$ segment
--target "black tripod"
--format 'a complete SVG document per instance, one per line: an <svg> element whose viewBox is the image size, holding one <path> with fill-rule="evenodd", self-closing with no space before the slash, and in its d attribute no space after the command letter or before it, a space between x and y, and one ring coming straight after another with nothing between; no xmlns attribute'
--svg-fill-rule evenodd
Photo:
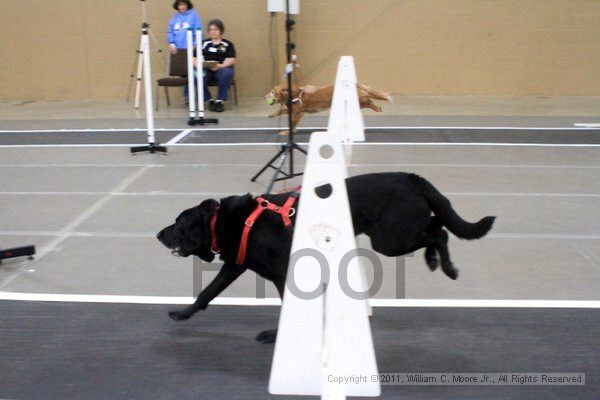
<svg viewBox="0 0 600 400"><path fill-rule="evenodd" d="M292 95L292 50L295 49L295 44L291 42L291 32L296 22L290 16L289 0L286 0L286 29L287 39L286 43L287 65L286 69L288 88L287 106L288 112L288 142L282 145L280 150L256 175L252 177L251 181L254 182L269 168L276 170L268 186L267 193L270 193L273 187L276 182L291 179L298 176L302 176L303 172L295 172L294 165L294 149L306 155L306 151L294 142L294 133L292 127L292 108L293 104ZM289 160L289 171L284 171L286 160Z"/></svg>
<svg viewBox="0 0 600 400"><path fill-rule="evenodd" d="M31 261L35 252L35 246L28 246L24 247L0 250L0 264L2 264L2 260L11 258L22 257L28 257Z"/></svg>

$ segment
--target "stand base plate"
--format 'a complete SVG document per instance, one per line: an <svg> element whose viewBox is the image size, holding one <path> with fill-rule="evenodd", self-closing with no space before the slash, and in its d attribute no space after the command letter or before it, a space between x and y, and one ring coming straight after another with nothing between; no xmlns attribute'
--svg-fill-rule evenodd
<svg viewBox="0 0 600 400"><path fill-rule="evenodd" d="M218 124L219 120L214 118L207 118L201 117L199 118L189 118L188 123L188 125L192 126L197 125L214 124Z"/></svg>
<svg viewBox="0 0 600 400"><path fill-rule="evenodd" d="M3 259L6 259L20 257L29 257L29 259L34 259L32 257L35 253L35 246L27 246L23 247L0 250L0 265Z"/></svg>
<svg viewBox="0 0 600 400"><path fill-rule="evenodd" d="M130 150L132 154L135 154L141 152L148 152L152 154L157 153L162 153L166 154L168 149L164 146L160 146L160 144L150 143L148 145L142 146L131 147Z"/></svg>

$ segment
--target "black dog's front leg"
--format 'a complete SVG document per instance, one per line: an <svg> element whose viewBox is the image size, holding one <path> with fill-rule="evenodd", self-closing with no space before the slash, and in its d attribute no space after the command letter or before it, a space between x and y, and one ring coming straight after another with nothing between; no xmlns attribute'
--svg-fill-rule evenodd
<svg viewBox="0 0 600 400"><path fill-rule="evenodd" d="M206 309L209 303L241 275L246 269L245 267L225 263L220 270L214 279L198 296L195 302L191 305L182 309L169 312L169 317L176 321L187 320L198 311Z"/></svg>
<svg viewBox="0 0 600 400"><path fill-rule="evenodd" d="M266 330L261 332L256 336L256 340L262 343L266 344L270 344L275 343L277 334L277 329ZM277 289L281 299L283 302L283 297L285 289L286 276L285 274L279 277L273 281Z"/></svg>

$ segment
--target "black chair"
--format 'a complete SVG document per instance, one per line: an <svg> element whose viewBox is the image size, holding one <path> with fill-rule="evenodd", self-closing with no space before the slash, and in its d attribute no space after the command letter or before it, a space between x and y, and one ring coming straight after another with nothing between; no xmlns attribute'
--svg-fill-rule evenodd
<svg viewBox="0 0 600 400"><path fill-rule="evenodd" d="M173 87L183 87L188 85L187 56L187 49L178 49L177 54L173 55L171 53L169 60L169 77L158 79L156 83L156 101L155 108L157 112L159 109L159 97L160 87L164 87L166 97L167 105L171 106L168 88Z"/></svg>

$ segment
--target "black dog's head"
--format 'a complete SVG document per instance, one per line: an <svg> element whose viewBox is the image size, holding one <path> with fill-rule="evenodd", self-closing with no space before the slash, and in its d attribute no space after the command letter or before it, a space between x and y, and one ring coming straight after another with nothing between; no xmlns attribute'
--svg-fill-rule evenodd
<svg viewBox="0 0 600 400"><path fill-rule="evenodd" d="M164 245L171 250L174 255L185 257L192 255L196 255L205 261L210 262L214 260L215 255L211 250L210 217L219 209L219 203L213 199L209 199L204 201L198 206L183 211L176 219L175 223L161 230L157 235L157 239Z"/></svg>

